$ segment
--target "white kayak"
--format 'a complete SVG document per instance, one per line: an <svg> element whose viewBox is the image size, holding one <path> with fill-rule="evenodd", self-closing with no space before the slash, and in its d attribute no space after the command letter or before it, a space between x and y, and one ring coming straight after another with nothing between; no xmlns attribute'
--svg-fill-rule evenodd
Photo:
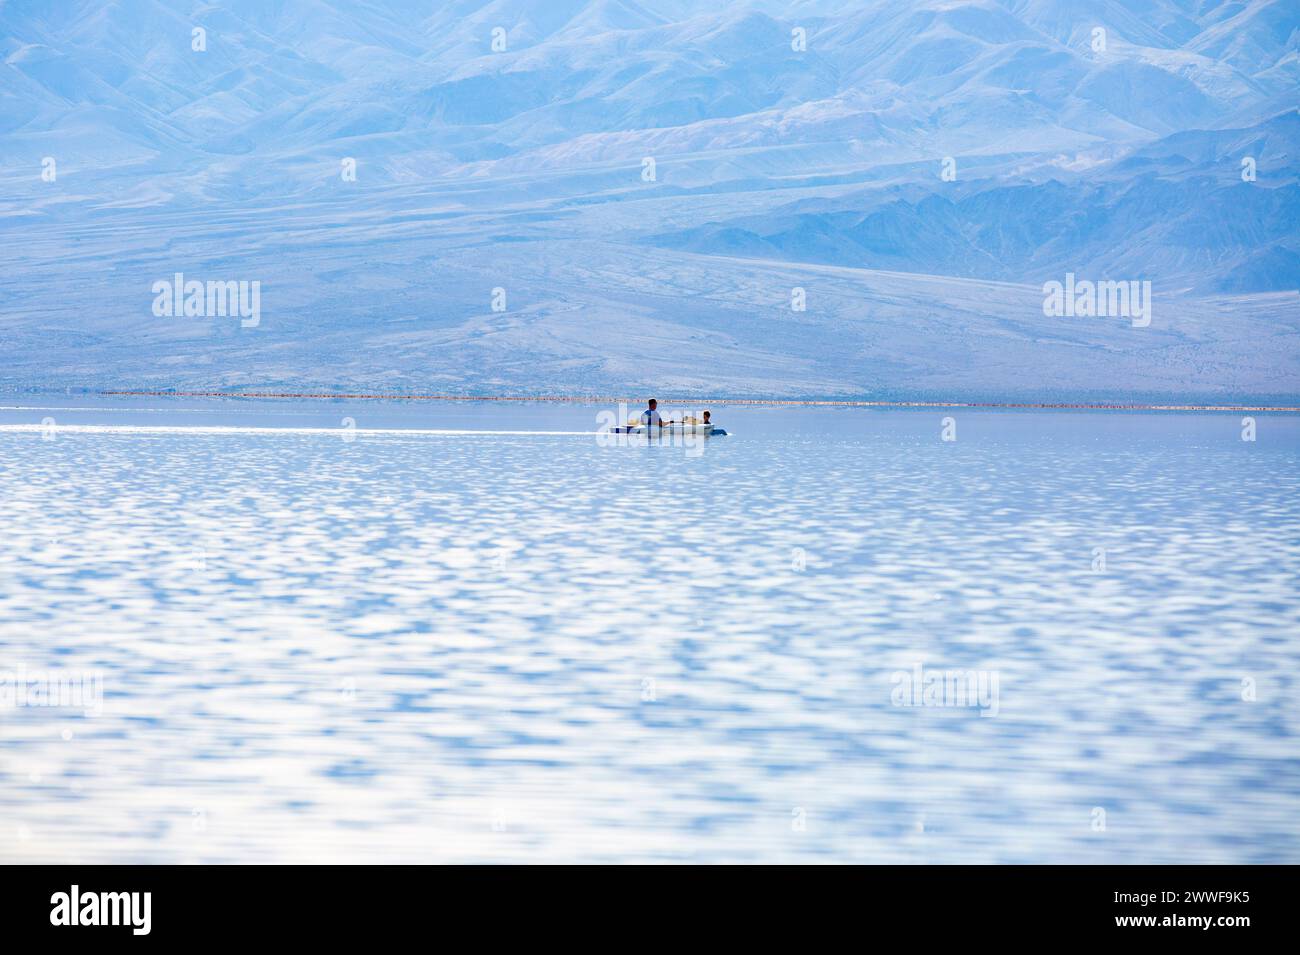
<svg viewBox="0 0 1300 955"><path fill-rule="evenodd" d="M726 436L728 431L710 424L697 424L691 425L670 424L661 426L649 426L641 425L612 428L609 433L635 435L663 435L667 436L678 435L694 435L712 437Z"/></svg>

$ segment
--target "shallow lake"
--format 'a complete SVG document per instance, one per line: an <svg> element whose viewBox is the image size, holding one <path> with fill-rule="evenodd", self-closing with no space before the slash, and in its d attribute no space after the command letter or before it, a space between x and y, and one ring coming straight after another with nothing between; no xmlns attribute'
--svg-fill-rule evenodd
<svg viewBox="0 0 1300 955"><path fill-rule="evenodd" d="M1300 417L1258 413L1254 441L1243 441L1243 414L713 408L729 436L684 446L668 441L612 446L593 435L604 406L68 398L0 400L0 691L0 860L102 862L475 861L1300 862L1300 776L1295 679L1300 663Z"/></svg>

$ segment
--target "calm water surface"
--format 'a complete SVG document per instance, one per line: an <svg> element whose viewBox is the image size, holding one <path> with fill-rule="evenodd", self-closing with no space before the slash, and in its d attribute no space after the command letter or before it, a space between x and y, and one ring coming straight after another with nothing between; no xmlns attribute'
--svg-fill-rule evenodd
<svg viewBox="0 0 1300 955"><path fill-rule="evenodd" d="M0 672L46 672L102 678L100 713L69 705L0 707L0 860L114 862L461 861L1300 862L1300 778L1295 675L1300 666L1300 420L1257 414L1257 441L1241 441L1241 415L716 409L731 435L703 447L600 447L591 432L599 407L231 404L180 399L12 401L0 417ZM967 705L899 705L900 673L976 671L997 694ZM430 435L409 428L533 433ZM957 441L940 440L944 416L955 418Z"/></svg>

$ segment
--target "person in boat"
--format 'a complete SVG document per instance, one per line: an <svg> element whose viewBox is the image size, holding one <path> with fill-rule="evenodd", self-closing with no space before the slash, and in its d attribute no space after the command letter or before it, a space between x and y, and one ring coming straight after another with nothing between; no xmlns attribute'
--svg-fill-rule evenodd
<svg viewBox="0 0 1300 955"><path fill-rule="evenodd" d="M648 406L646 410L641 413L640 419L642 424L648 427L657 425L661 427L675 423L672 421L663 421L657 409L657 399L651 398L648 402Z"/></svg>
<svg viewBox="0 0 1300 955"><path fill-rule="evenodd" d="M687 415L683 417L682 424L689 425L711 425L710 415L710 411L704 411L702 419L698 419L692 415Z"/></svg>

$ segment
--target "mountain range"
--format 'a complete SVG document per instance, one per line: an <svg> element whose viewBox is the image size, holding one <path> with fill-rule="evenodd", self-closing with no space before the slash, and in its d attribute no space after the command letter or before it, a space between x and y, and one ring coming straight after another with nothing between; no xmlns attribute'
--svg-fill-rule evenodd
<svg viewBox="0 0 1300 955"><path fill-rule="evenodd" d="M0 278L0 386L11 388L371 388L399 392L633 394L646 390L805 397L1294 396L1300 393L1300 112L1300 9L1290 0L1063 0L702 2L698 0L241 0L219 3L0 0L0 229L9 261ZM1151 329L1109 319L1067 321L1042 314L1042 284L1067 275L1151 282L1156 306ZM265 319L252 329L218 318L152 315L152 282L174 275L261 282ZM790 308L793 288L805 289L807 310Z"/></svg>

